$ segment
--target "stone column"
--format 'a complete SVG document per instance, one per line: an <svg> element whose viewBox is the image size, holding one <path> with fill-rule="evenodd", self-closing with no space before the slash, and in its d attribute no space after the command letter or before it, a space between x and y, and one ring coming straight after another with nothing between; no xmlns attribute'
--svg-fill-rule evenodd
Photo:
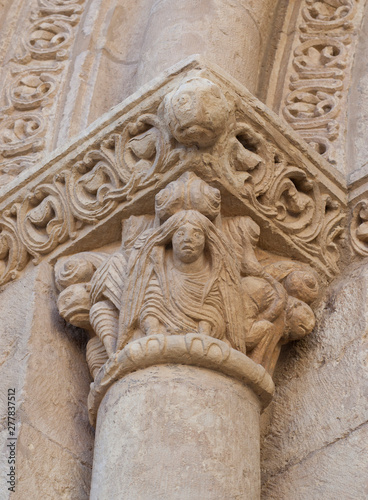
<svg viewBox="0 0 368 500"><path fill-rule="evenodd" d="M217 500L221 498L233 499L237 498L260 499L259 421L260 411L272 398L273 382L262 366L258 365L243 354L231 348L224 342L199 334L169 336L157 335L132 342L110 359L97 377L92 387L89 402L91 421L94 425L98 408L91 500L107 500L115 498L126 498L131 500L188 499Z"/></svg>
<svg viewBox="0 0 368 500"><path fill-rule="evenodd" d="M141 52L142 56L137 77L137 87L147 82L158 75L161 71L176 63L187 56L198 53L219 65L246 86L251 92L255 91L269 32L272 30L273 15L278 3L271 0L258 0L254 2L247 0L183 0L179 2L175 0L155 0L152 5L151 12Z"/></svg>
<svg viewBox="0 0 368 500"><path fill-rule="evenodd" d="M259 444L259 414L273 394L272 375L282 344L305 337L314 328L315 320L311 306L319 294L318 274L305 262L306 258L329 277L336 268L336 252L329 251L338 233L345 193L339 194L339 184L325 183L327 170L319 171L314 151L296 150L296 142L256 99L215 68L195 59L175 68L172 75L140 96L136 104L129 103L128 112L99 132L99 146L92 140L77 153L80 159L63 178L55 176L56 188L42 184L42 193L53 193L49 198L38 197L36 207L28 198L18 207L17 229L32 231L31 251L41 238L43 253L45 238L33 221L49 217L48 205L62 215L62 200L67 199L71 207L70 226L83 231L83 243L73 234L74 255L61 255L55 266L55 284L60 293L57 303L61 316L72 325L88 330L87 362L94 380L89 397L89 413L96 432L91 499L193 499L210 500L243 498L260 499ZM284 259L269 251L272 244L286 248ZM118 234L121 222L121 242L108 246ZM290 261L290 255L299 256L302 261ZM59 165L65 172L65 160Z"/></svg>

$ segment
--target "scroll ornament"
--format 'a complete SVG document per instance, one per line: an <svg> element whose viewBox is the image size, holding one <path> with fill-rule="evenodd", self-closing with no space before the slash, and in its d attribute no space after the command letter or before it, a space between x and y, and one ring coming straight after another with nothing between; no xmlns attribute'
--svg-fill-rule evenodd
<svg viewBox="0 0 368 500"><path fill-rule="evenodd" d="M107 360L132 342L145 337L197 334L217 339L261 364L272 374L282 345L288 341L302 338L313 330L315 319L310 305L318 297L318 281L316 273L307 265L286 260L278 261L264 266L257 260L255 250L260 232L257 224L248 216L222 217L221 212L221 197L219 191L188 171L156 195L156 214L131 217L123 222L122 248L111 255L87 252L60 259L55 268L56 283L60 292L58 303L60 313L67 321L88 331L91 337L87 347L87 359L93 377Z"/></svg>
<svg viewBox="0 0 368 500"><path fill-rule="evenodd" d="M368 256L368 205L366 200L361 200L353 207L352 212L352 216L350 226L350 238L352 246L356 253L362 256Z"/></svg>
<svg viewBox="0 0 368 500"><path fill-rule="evenodd" d="M9 66L10 70L4 89L4 98L6 105L0 112L0 186L6 184L24 170L30 167L40 159L40 152L45 149L45 134L52 124L50 120L53 115L49 110L57 99L57 92L63 79L63 75L67 69L65 61L68 57L74 40L76 28L80 20L85 0L36 0L26 26L22 26L22 35Z"/></svg>
<svg viewBox="0 0 368 500"><path fill-rule="evenodd" d="M318 152L332 163L336 163L336 155L334 149L334 143L341 134L339 118L343 104L342 100L346 86L344 82L347 73L346 68L351 67L353 51L349 48L353 42L354 34L354 23L358 23L356 0L305 0L301 12L301 23L299 27L299 45L295 48L292 61L294 72L291 74L289 88L291 92L287 94L283 110L284 117L297 132Z"/></svg>

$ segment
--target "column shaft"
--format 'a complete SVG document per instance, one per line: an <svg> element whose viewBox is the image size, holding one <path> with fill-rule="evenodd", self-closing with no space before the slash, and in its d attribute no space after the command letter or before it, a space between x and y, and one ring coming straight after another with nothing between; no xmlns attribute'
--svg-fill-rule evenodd
<svg viewBox="0 0 368 500"><path fill-rule="evenodd" d="M269 32L272 27L273 13L278 4L272 0L259 0L255 2L248 0L182 0L178 2L174 0L156 0L153 4L149 21L142 48L142 57L138 72L138 86L154 78L158 73L184 58L195 53L202 54L211 61L218 64L241 82L247 86L250 91L255 92L258 76Z"/></svg>
<svg viewBox="0 0 368 500"><path fill-rule="evenodd" d="M254 392L238 380L209 369L182 365L161 365L147 368L129 374L112 385L103 399L98 413L91 500L108 500L122 498L131 500L194 499L208 500L231 499L259 500L260 488L259 451L259 425L260 403Z"/></svg>

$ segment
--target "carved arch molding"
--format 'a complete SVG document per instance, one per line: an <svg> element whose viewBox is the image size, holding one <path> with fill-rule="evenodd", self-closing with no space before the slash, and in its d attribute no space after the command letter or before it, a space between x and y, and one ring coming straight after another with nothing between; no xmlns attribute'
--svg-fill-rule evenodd
<svg viewBox="0 0 368 500"><path fill-rule="evenodd" d="M284 70L280 72L279 65L275 65L271 83L266 101L272 109L277 110L294 129L319 153L338 169L343 170L343 166L346 162L345 141L348 105L348 93L351 81L351 74L362 22L366 1L356 0L301 0L297 2L289 2L284 22L283 35L278 47L276 59L287 61Z"/></svg>
<svg viewBox="0 0 368 500"><path fill-rule="evenodd" d="M10 8L14 10L11 16L18 16L19 31L15 31L10 43L11 48L2 69L2 84L0 90L0 186L7 184L10 180L42 159L46 152L52 149L54 129L53 122L65 92L64 84L70 65L71 55L79 24L87 2L83 0L31 0L23 5L19 13L16 3ZM9 23L15 23L13 18Z"/></svg>

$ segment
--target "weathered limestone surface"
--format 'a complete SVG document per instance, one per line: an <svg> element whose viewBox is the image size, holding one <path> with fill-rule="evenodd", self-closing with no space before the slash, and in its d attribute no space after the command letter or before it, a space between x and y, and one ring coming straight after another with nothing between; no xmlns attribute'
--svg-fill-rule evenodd
<svg viewBox="0 0 368 500"><path fill-rule="evenodd" d="M196 57L180 63L104 118L71 145L58 151L40 170L30 170L22 179L24 194L14 182L8 185L9 197L3 196L2 282L16 278L32 255L36 262L49 259L53 262L64 253L77 255L62 257L55 267L59 312L67 321L88 331L87 359L91 374L96 378L91 394L106 383L104 364L113 370L112 383L121 367L112 363L129 345L159 332L163 338L195 333L221 343L264 372L273 373L282 344L308 335L315 325L312 307L319 294L319 277L305 261L313 264L323 272L325 281L338 271L338 244L345 207L344 183L323 160L245 89L217 68ZM64 446L81 465L73 474L72 484L85 489L88 479L80 486L80 471L88 473L90 429L82 418L85 436L83 440L73 439ZM55 379L54 386L59 389L54 408L65 405L65 432L75 414L66 402L70 396ZM43 401L41 395L24 405L24 417L43 421L37 410ZM118 240L123 220L122 245L118 251L96 252L96 246ZM34 462L19 449L18 474L35 467ZM46 381L36 370L43 364L33 354L29 377ZM249 472L249 489L258 496L258 472ZM54 376L68 366L69 358L59 354ZM60 442L60 430L57 426L46 433L56 444ZM71 372L71 384L80 369L85 390L87 381L84 366ZM112 456L120 442L116 436L109 439ZM44 300L54 298L51 281ZM278 250L281 240L283 258L269 252ZM37 353L43 349L42 337L37 338ZM245 469L242 464L233 463L231 470ZM96 454L95 467L99 471L101 456ZM168 361L180 365L184 360L180 357ZM106 483L96 478L93 488ZM20 436L26 443L28 438L21 428ZM300 258L305 262L291 261L290 256ZM104 439L104 434L96 443L98 449ZM59 469L57 473L62 479L66 471ZM177 468L175 483L182 474ZM156 362L162 365L165 353ZM50 335L55 329L50 319ZM209 476L217 469L207 469Z"/></svg>
<svg viewBox="0 0 368 500"><path fill-rule="evenodd" d="M55 149L54 137L60 123L59 112L62 108L65 95L64 88L69 70L73 59L71 55L79 25L86 2L82 1L72 2L60 2L56 0L32 0L28 2L16 1L7 3L4 12L4 28L0 34L0 58L1 64L0 109L1 116L0 133L0 185L4 185L24 170L35 164L49 151Z"/></svg>
<svg viewBox="0 0 368 500"><path fill-rule="evenodd" d="M1 324L2 340L8 340L8 347L4 347L3 356L8 355L1 367L2 395L2 415L7 415L7 389L15 386L17 407L17 438L16 459L17 485L15 498L45 498L88 499L94 433L88 422L86 402L90 379L84 360L84 345L76 336L76 332L65 324L59 317L56 307L51 267L45 263L37 268L31 269L23 279L2 291ZM5 498L8 490L4 478L9 450L3 448L1 487ZM4 441L8 436L7 423L4 417L2 434ZM13 307L14 315L8 315Z"/></svg>
<svg viewBox="0 0 368 500"><path fill-rule="evenodd" d="M129 498L175 497L178 484L178 499L190 496L214 499L216 495L259 497L259 471L258 450L258 435L252 438L253 450L242 439L244 459L252 461L252 469L237 460L233 449L226 464L243 483L227 475L228 483L209 490L218 465L211 458L217 454L214 436L224 424L224 416L218 416L216 427L204 430L212 443L189 461L211 463L204 472L197 463L198 476L189 492L185 486L188 476L177 466L170 470L171 483L157 486L151 475L142 485L134 471L153 471L149 451L164 448L163 469L169 466L172 445L162 443L160 436L164 434L167 408L163 407L150 440L134 430L130 437L126 420L134 417L138 429L146 429L146 420L134 410L128 418L119 408L138 405L125 400L125 379L132 370L141 370L155 364L192 365L216 370L240 380L249 391L273 393L262 381L272 376L282 344L305 337L313 330L315 319L311 306L319 295L319 276L310 266L263 251L257 259L262 232L256 222L260 215L275 219L274 235L286 239L288 247L300 247L302 256L314 260L316 244L327 274L336 270L338 251L334 241L340 233L341 209L344 203L344 187L332 181L329 169L304 145L294 153L307 161L315 161L316 176L310 176L277 151L281 142L296 145L274 116L263 111L279 140L262 138L272 129L259 120L256 133L249 126L262 107L246 90L244 96L255 116L240 122L239 97L229 97L234 82L215 77L217 69L199 73L201 63L195 59L181 64L182 75L176 78L180 65L171 69L174 80L165 82L169 87L164 98L146 91L157 110L155 114L138 102L134 108L135 120L118 125L114 132L73 166L71 175L66 172L54 177L54 186L41 186L36 192L46 193L36 200L16 205L19 227L34 255L48 253L58 246L57 236L40 240L40 220L51 226L49 206L55 207L55 226L65 227L61 241L83 237L80 224L70 221L67 227L62 211L89 223L103 219L121 206L130 207L122 220L122 245L115 253L83 252L60 258L55 267L59 312L66 321L88 331L87 362L94 380L89 397L90 421L98 424L92 483L92 498L110 498L122 493ZM225 389L223 407L230 408L233 420L238 422L237 414L256 418L245 403L242 412L233 406ZM193 395L187 394L189 415L208 404L203 398L190 405ZM123 461L120 439L137 441ZM163 384L169 401L179 393L169 384ZM175 435L186 434L186 422L179 419ZM204 377L197 384L207 384L211 393L212 383ZM116 410L115 399L124 398ZM250 206L254 212L254 219L248 216ZM59 195L65 188L66 202ZM143 394L150 394L148 381ZM224 441L231 445L232 440L224 435ZM332 190L330 195L323 194L326 188ZM242 202L235 208L234 198ZM233 483L238 490L228 491ZM7 268L5 277L13 277Z"/></svg>
<svg viewBox="0 0 368 500"><path fill-rule="evenodd" d="M368 428L368 362L367 307L368 270L367 265L351 270L333 285L319 312L319 325L314 334L291 349L281 360L275 378L277 392L273 403L264 416L263 425L263 499L313 499L321 497L332 500L339 496L345 499L366 498L368 490L367 470L368 458L366 439Z"/></svg>
<svg viewBox="0 0 368 500"><path fill-rule="evenodd" d="M256 500L259 496L260 479L259 472L259 418L260 404L253 392L238 381L210 370L191 366L171 365L149 367L128 375L113 385L108 391L100 407L96 432L95 463L91 494L91 500L106 500L117 498L160 500L167 497L173 500L195 498L205 498L210 500L247 498ZM115 474L119 463L119 475Z"/></svg>
<svg viewBox="0 0 368 500"><path fill-rule="evenodd" d="M132 94L137 90L136 79L137 68L141 57L142 45L149 17L152 0L137 0L133 1L113 0L92 0L86 3L85 14L81 20L73 52L71 55L72 63L65 82L65 95L59 110L59 120L57 120L55 135L55 146L61 146L69 139L80 133L96 119Z"/></svg>
<svg viewBox="0 0 368 500"><path fill-rule="evenodd" d="M51 253L75 252L80 249L93 249L102 244L117 240L122 219L134 214L151 213L155 194L184 171L194 171L209 182L222 184L224 215L251 215L262 227L261 242L268 250L313 263L325 274L332 276L338 271L339 244L346 207L345 179L335 173L328 163L303 142L275 115L243 87L221 70L196 56L178 64L105 115L71 143L58 150L39 168L31 168L0 190L0 208L3 218L4 251L0 255L2 262L0 282L6 282L23 269L31 255L38 259ZM187 139L176 132L177 125L165 111L178 96L174 91L179 89L191 97L198 81L204 83L204 88L218 89L223 105L216 110L216 97L209 100L209 108L217 114L215 131L204 107L196 117L195 100L190 97L182 117L189 134ZM198 117L203 136L208 134L210 142L201 144L191 137ZM168 94L168 103L163 101ZM100 235L103 229L103 243Z"/></svg>
<svg viewBox="0 0 368 500"><path fill-rule="evenodd" d="M2 84L0 88L0 105L4 118L0 128L0 184L5 184L44 157L47 153L82 131L93 121L160 73L189 55L201 53L210 60L217 63L255 92L263 61L269 51L269 39L277 9L277 2L266 0L257 2L249 1L187 0L180 2L148 0L131 1L115 0L81 0L71 1L47 0L31 0L26 3L19 0L4 5L4 28L0 34L0 53Z"/></svg>
<svg viewBox="0 0 368 500"><path fill-rule="evenodd" d="M368 49L368 6L366 6L365 13L359 34L359 38L357 48L355 55L355 62L351 88L348 101L349 107L349 113L347 118L348 132L346 143L347 153L347 171L350 175L351 180L359 178L367 175L367 159L366 124L368 117L368 67L367 63Z"/></svg>
<svg viewBox="0 0 368 500"><path fill-rule="evenodd" d="M362 87L357 76L362 74L364 55L364 35L360 37L362 46L356 53L356 46L361 32L361 25L366 2L353 0L322 1L310 0L301 0L294 2L286 2L284 20L276 53L272 62L273 66L270 80L268 81L266 103L277 112L317 151L334 165L336 169L344 173L348 171L346 165L354 163L351 153L347 150L346 135L348 120L348 108L353 111L349 125L352 131L356 126L354 115L354 106L360 107L361 99L357 98L357 92L351 94L350 87Z"/></svg>
<svg viewBox="0 0 368 500"><path fill-rule="evenodd" d="M349 433L343 440L332 443L327 447L317 451L302 462L292 466L284 473L274 479L272 487L263 494L262 498L276 500L282 498L286 500L298 500L322 498L329 500L340 498L351 500L367 498L368 490L366 475L368 464L366 443L368 438L368 429L366 425Z"/></svg>
<svg viewBox="0 0 368 500"><path fill-rule="evenodd" d="M0 377L1 393L0 398L1 430L0 434L1 438L1 481L0 486L4 494L4 499L8 498L6 485L8 468L7 464L9 453L7 446L8 431L7 422L8 388L16 388L16 409L19 409L24 394L22 390L27 368L27 345L29 338L29 324L32 319L32 310L34 305L33 290L37 269L32 269L18 281L12 284L0 293L1 329L0 341L1 345ZM28 290L28 301L25 301L25 290ZM21 309L23 314L18 314Z"/></svg>
<svg viewBox="0 0 368 500"><path fill-rule="evenodd" d="M86 16L82 19L73 54L73 69L68 76L68 86L58 133L57 144L62 145L66 138L75 135L113 106L119 103L161 72L186 57L198 53L202 54L209 60L218 64L251 90L255 92L261 71L265 71L264 60L278 36L272 30L276 18L280 17L277 3L269 0L253 1L184 0L180 2L170 1L138 0L131 2L120 0L92 0L86 7Z"/></svg>
<svg viewBox="0 0 368 500"><path fill-rule="evenodd" d="M248 88L253 93L256 89L260 67L264 54L267 48L268 37L264 35L270 31L277 2L270 0L263 0L255 2L247 0L236 1L232 0L182 0L179 5L175 0L155 0L152 4L149 20L142 48L142 58L138 70L137 84L140 85L150 80L163 70L182 59L192 54L200 53L209 60L218 64Z"/></svg>

